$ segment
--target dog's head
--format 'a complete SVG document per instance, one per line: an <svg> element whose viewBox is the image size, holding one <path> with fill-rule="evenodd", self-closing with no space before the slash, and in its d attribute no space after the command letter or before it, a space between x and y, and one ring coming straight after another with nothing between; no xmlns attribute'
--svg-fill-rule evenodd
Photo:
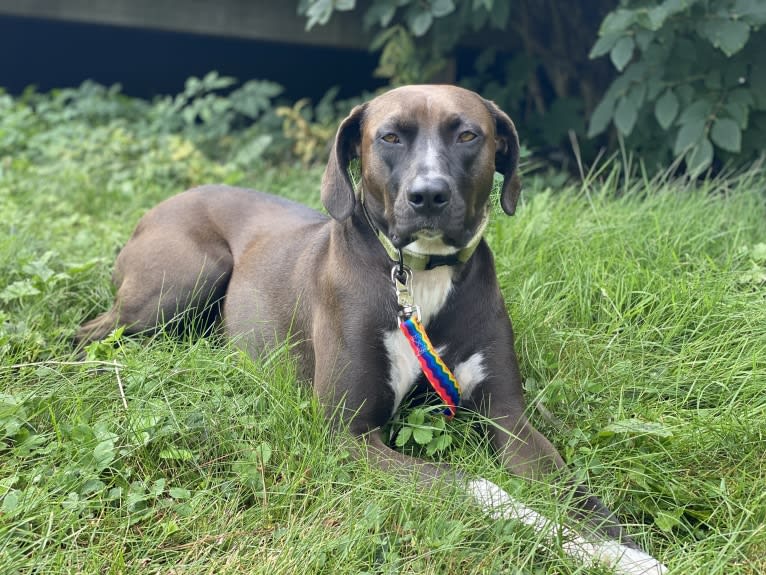
<svg viewBox="0 0 766 575"><path fill-rule="evenodd" d="M418 240L434 248L433 253L463 247L472 238L485 217L495 170L504 176L500 202L503 209L509 215L514 214L521 187L517 172L519 153L518 137L512 120L493 103L468 90L452 86L421 85L397 88L353 109L351 113L340 125L322 183L322 201L333 219L344 220L350 216L357 202L348 170L352 158L361 158L361 186L365 204L374 222L399 249Z"/></svg>

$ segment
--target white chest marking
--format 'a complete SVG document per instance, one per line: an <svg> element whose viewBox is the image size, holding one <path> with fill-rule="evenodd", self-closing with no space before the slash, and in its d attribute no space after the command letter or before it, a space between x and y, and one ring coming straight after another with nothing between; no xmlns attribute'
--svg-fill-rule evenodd
<svg viewBox="0 0 766 575"><path fill-rule="evenodd" d="M544 545L552 547L559 541L563 550L570 555L589 565L600 563L611 566L619 575L663 575L668 569L653 557L642 551L630 548L614 540L604 539L594 536L584 536L543 516L514 498L497 485L483 478L467 481L465 486L470 496L489 514L496 519L509 519L521 522L531 527L543 537Z"/></svg>
<svg viewBox="0 0 766 575"><path fill-rule="evenodd" d="M403 334L398 330L389 332L384 335L384 343L390 364L389 380L388 384L393 389L395 398L392 411L392 415L396 412L403 398L414 384L420 372L420 366L416 356Z"/></svg>
<svg viewBox="0 0 766 575"><path fill-rule="evenodd" d="M420 373L420 365L409 343L398 328L383 335L383 342L390 362L389 385L394 391L395 399L392 414L396 412L402 399L412 387ZM422 324L427 327L430 321L441 309L444 305L452 288L452 269L446 265L427 271L413 271L413 294L415 303L420 307ZM440 347L440 354L445 351Z"/></svg>
<svg viewBox="0 0 766 575"><path fill-rule="evenodd" d="M482 352L477 352L472 355L466 360L460 363L453 368L453 372L460 387L462 398L467 399L476 387L479 384L484 380L487 374L484 364L484 358Z"/></svg>
<svg viewBox="0 0 766 575"><path fill-rule="evenodd" d="M443 307L452 288L453 269L448 266L443 266L427 271L413 271L413 294L414 302L420 307L421 321L425 327L430 321Z"/></svg>

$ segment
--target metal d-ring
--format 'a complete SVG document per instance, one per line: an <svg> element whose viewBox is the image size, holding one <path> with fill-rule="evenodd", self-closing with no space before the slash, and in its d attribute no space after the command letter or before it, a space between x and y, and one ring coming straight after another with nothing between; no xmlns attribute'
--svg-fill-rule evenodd
<svg viewBox="0 0 766 575"><path fill-rule="evenodd" d="M401 261L392 266L391 272L391 278L397 298L398 314L397 313L399 322L409 319L414 315L420 320L420 308L414 303L413 284L413 275L412 270Z"/></svg>

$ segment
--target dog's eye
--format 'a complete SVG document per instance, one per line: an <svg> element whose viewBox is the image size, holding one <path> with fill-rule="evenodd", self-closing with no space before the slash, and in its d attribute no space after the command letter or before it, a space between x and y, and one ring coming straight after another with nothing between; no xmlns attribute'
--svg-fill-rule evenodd
<svg viewBox="0 0 766 575"><path fill-rule="evenodd" d="M476 134L470 131L465 131L461 133L460 133L458 137L458 142L462 143L466 143L472 141L477 138Z"/></svg>
<svg viewBox="0 0 766 575"><path fill-rule="evenodd" d="M389 133L383 136L382 135L382 140L388 143L392 144L396 144L400 143L400 139L396 134L392 133Z"/></svg>

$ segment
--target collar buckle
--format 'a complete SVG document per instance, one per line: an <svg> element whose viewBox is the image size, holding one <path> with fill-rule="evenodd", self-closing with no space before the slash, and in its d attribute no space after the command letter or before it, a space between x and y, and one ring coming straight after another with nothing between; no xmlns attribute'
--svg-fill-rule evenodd
<svg viewBox="0 0 766 575"><path fill-rule="evenodd" d="M413 272L409 267L398 261L391 269L391 278L397 298L397 317L398 325L414 316L420 321L420 308L415 304L413 290L412 286L413 282Z"/></svg>

